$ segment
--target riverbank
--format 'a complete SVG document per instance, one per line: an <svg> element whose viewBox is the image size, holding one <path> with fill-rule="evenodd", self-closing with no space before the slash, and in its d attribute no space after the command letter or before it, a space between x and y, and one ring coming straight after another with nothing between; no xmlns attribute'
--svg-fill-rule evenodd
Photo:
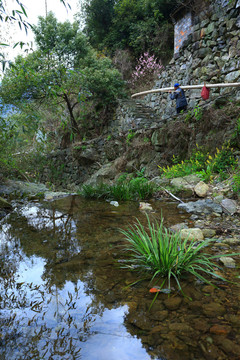
<svg viewBox="0 0 240 360"><path fill-rule="evenodd" d="M155 184L155 192L152 199L140 199L136 201L141 209L154 212L154 207L144 205L149 202L154 203L158 199L174 201L178 204L179 211L189 213L191 217L191 228L204 228L203 234L200 234L200 239L210 234L215 235L226 235L236 239L236 243L240 242L240 204L238 200L231 197L232 193L231 188L226 181L213 185L199 181L199 177L193 175L172 179L170 183L178 196L175 195L165 188L167 184L160 178L156 178L150 181ZM24 202L41 200L48 201L52 201L72 195L77 195L77 193L66 191L52 191L44 184L31 183L22 181L6 180L4 184L0 185L1 207L1 217L6 216L14 207L16 201ZM115 200L109 197L104 199L108 201Z"/></svg>

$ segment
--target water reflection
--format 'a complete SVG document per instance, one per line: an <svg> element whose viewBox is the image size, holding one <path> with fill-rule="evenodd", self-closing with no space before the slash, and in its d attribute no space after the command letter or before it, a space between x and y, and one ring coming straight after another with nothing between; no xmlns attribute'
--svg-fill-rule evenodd
<svg viewBox="0 0 240 360"><path fill-rule="evenodd" d="M86 201L78 197L70 197L57 201L39 204L27 204L3 220L0 238L0 359L53 359L116 360L185 359L237 359L237 347L232 354L223 349L218 334L209 332L213 325L228 327L224 339L237 346L239 338L237 325L240 312L237 306L240 288L227 286L224 290L215 290L211 293L201 284L197 285L190 282L183 284L185 293L193 298L193 303L189 303L181 297L181 307L170 309L166 301L169 297L165 294L161 294L150 311L148 311L152 298L147 280L132 287L125 287L136 280L136 275L120 268L118 261L123 256L121 251L122 237L117 229L127 227L137 216L142 222L146 221L145 215L139 211L136 203L124 203L118 209L105 202ZM178 212L174 203L156 202L152 204L156 212L150 216L159 219L162 211L168 225L188 220L188 216ZM208 320L202 305L207 306L212 303L221 304L223 311ZM173 299L180 297L176 290Z"/></svg>
<svg viewBox="0 0 240 360"><path fill-rule="evenodd" d="M151 359L138 337L129 334L124 324L124 320L128 311L128 306L122 303L122 287L125 283L125 278L115 266L116 245L121 242L118 227L125 225L136 212L136 204L128 204L118 212L106 203L87 203L78 198L70 197L50 204L27 204L4 220L0 237L1 263L1 272L0 297L1 309L0 317L1 327L0 337L1 347L0 354L2 359L98 359ZM116 286L120 294L113 294Z"/></svg>

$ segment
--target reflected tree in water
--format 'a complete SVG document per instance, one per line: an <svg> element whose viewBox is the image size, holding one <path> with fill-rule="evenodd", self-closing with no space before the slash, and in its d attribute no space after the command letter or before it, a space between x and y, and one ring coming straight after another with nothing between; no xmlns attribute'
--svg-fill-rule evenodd
<svg viewBox="0 0 240 360"><path fill-rule="evenodd" d="M83 296L84 292L83 286L79 287L77 279L73 280L73 275L64 271L59 271L58 266L67 261L79 252L80 248L75 236L76 227L70 212L63 214L54 208L50 210L42 207L28 207L22 208L18 215L13 213L10 222L6 219L4 227L4 242L2 243L0 260L1 264L0 277L0 288L1 292L0 301L0 315L1 333L0 340L1 346L0 355L6 359L19 357L29 359L51 359L52 357L62 359L81 359L81 343L85 341L91 332L91 327L96 317L102 312L99 303L93 306L94 298ZM20 268L20 264L31 260L42 258L44 265L44 271L42 275L42 281L40 285L29 282L22 282L18 280ZM65 290L68 276L71 281L70 290Z"/></svg>

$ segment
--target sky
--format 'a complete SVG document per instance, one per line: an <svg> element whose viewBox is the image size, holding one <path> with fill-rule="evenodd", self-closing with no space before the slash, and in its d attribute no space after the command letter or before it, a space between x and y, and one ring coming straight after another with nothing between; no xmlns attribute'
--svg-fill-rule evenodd
<svg viewBox="0 0 240 360"><path fill-rule="evenodd" d="M36 25L38 20L38 16L46 16L46 10L45 5L47 2L47 12L52 11L60 22L68 20L72 22L74 19L74 14L78 11L80 0L67 0L71 7L71 9L66 9L62 3L58 0L21 0L24 5L28 16L28 22L32 24ZM9 26L9 24L1 23L1 43L10 43L12 46L10 47L1 47L1 53L3 50L9 60L13 60L16 55L25 53L21 50L19 46L14 49L12 48L16 42L21 41L28 43L33 42L34 37L30 28L26 35L25 30L20 30L17 24ZM14 9L18 9L18 7L15 0L5 0L7 6L10 10Z"/></svg>

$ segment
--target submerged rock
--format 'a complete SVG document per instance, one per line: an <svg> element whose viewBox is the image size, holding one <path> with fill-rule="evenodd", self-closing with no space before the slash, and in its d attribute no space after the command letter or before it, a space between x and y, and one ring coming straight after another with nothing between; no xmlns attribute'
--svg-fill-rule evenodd
<svg viewBox="0 0 240 360"><path fill-rule="evenodd" d="M221 325L219 324L215 324L217 325L213 325L210 329L210 333L218 335L227 335L230 331L230 327Z"/></svg>
<svg viewBox="0 0 240 360"><path fill-rule="evenodd" d="M197 241L202 241L204 238L202 230L198 228L191 228L189 229L182 229L180 232L180 236L182 240L188 239L190 241L194 240Z"/></svg>
<svg viewBox="0 0 240 360"><path fill-rule="evenodd" d="M240 353L240 345L234 343L234 342L227 338L223 338L219 344L220 348L221 348L227 353L233 353L233 354L238 356L237 359L239 359Z"/></svg>
<svg viewBox="0 0 240 360"><path fill-rule="evenodd" d="M175 331L179 333L180 334L191 334L195 331L193 329L190 325L183 323L172 323L169 325L169 329L172 331Z"/></svg>
<svg viewBox="0 0 240 360"><path fill-rule="evenodd" d="M167 310L163 310L159 311L155 311L152 315L151 313L151 319L159 321L163 321L167 318L169 314Z"/></svg>
<svg viewBox="0 0 240 360"><path fill-rule="evenodd" d="M211 317L215 317L223 315L225 313L225 309L222 305L218 303L213 302L208 304L203 304L203 311L206 316Z"/></svg>
<svg viewBox="0 0 240 360"><path fill-rule="evenodd" d="M167 298L164 302L164 306L165 305L167 309L172 310L177 310L180 306L182 302L182 298L178 297L169 297L171 298Z"/></svg>

